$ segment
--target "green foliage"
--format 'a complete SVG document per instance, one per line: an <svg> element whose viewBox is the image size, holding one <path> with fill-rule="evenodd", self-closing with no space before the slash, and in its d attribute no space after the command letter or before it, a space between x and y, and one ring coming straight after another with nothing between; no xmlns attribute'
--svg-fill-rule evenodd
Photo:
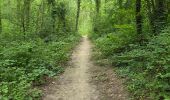
<svg viewBox="0 0 170 100"><path fill-rule="evenodd" d="M170 98L169 94L170 94L170 81L169 75L170 71L169 62L170 42L169 44L170 35L169 37L170 32L169 19L169 7L166 7L170 4L165 0L108 0L101 0L100 11L96 11L93 21L93 28L94 32L90 36L96 46L97 50L99 50L101 55L99 59L108 59L111 64L116 67L117 71L119 72L120 76L127 78L127 86L131 93L133 97L132 98L136 100L169 100Z"/></svg>
<svg viewBox="0 0 170 100"><path fill-rule="evenodd" d="M170 53L170 41L169 43L170 35L170 27L165 28L160 35L150 38L148 43L145 45L138 45L136 42L132 41L134 38L132 34L128 34L124 32L122 32L126 34L121 34L117 33L113 34L109 34L103 37L98 38L95 42L98 49L102 52L102 56L109 59L112 64L113 65L118 68L117 69L119 74L123 77L127 77L128 87L132 94L134 99L146 99L157 100L163 98L166 100L170 99L169 95L170 93L169 91L170 87L170 68L169 64L170 56L169 51Z"/></svg>
<svg viewBox="0 0 170 100"><path fill-rule="evenodd" d="M133 31L131 30L128 31L124 30L118 30L120 31L116 31L116 32L105 35L102 37L96 39L96 44L98 48L99 46L99 48L102 52L103 54L107 56L111 56L115 54L117 52L121 52L121 48L120 50L121 47L123 51L123 49L128 43L132 42L132 41L134 37L135 36Z"/></svg>
<svg viewBox="0 0 170 100"><path fill-rule="evenodd" d="M30 92L36 92L39 90L33 90L30 88L33 84L39 85L43 84L43 79L46 75L47 76L51 77L62 72L64 68L63 63L64 63L69 59L70 55L70 51L75 43L78 39L76 35L71 35L66 38L67 37L59 37L62 38L60 41L56 41L49 43L45 43L40 39L37 41L27 41L13 42L8 44L8 46L4 46L0 51L1 58L0 63L0 81L1 81L0 85L0 89L1 99L4 100L8 98L8 99L19 100L24 100L28 97L31 98L39 96L40 92L36 94Z"/></svg>
<svg viewBox="0 0 170 100"><path fill-rule="evenodd" d="M71 50L79 39L79 35L75 31L74 24L75 24L74 20L76 11L74 9L76 5L70 4L68 0L10 0L0 1L0 2L0 31L3 30L0 33L0 100L31 100L35 98L38 99L41 95L41 91L35 88L38 85L44 84L46 80L43 80L47 77L51 77L60 73L64 72L64 65L68 60L70 56Z"/></svg>
<svg viewBox="0 0 170 100"><path fill-rule="evenodd" d="M61 73L64 71L64 67L70 56L71 50L79 39L80 36L75 32L74 24L75 24L74 20L76 11L75 10L76 5L70 4L68 0L9 0L1 1L0 2L0 31L3 30L0 33L0 100L31 100L35 99L38 100L42 93L36 87L45 83L47 77L52 77Z"/></svg>

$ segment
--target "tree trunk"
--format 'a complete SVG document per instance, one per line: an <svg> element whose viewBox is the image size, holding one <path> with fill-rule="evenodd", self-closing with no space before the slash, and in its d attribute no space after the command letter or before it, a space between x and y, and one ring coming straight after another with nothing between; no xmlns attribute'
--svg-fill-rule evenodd
<svg viewBox="0 0 170 100"><path fill-rule="evenodd" d="M146 0L146 2L148 10L148 14L149 22L152 32L153 33L155 33L155 29L154 20L153 14L154 16L154 9L153 8L155 7L152 7L152 1L154 0L151 0L151 3L150 0Z"/></svg>
<svg viewBox="0 0 170 100"><path fill-rule="evenodd" d="M55 0L54 0L51 2L52 6L51 12L52 22L53 20L52 24L53 30L52 28L52 33L53 33L57 32L55 31L56 27L56 16L57 12L56 8L56 4Z"/></svg>
<svg viewBox="0 0 170 100"><path fill-rule="evenodd" d="M98 15L100 11L100 7L101 1L100 0L95 0L96 4L96 11Z"/></svg>
<svg viewBox="0 0 170 100"><path fill-rule="evenodd" d="M168 14L170 14L170 1L168 1L168 6L167 4L168 8Z"/></svg>
<svg viewBox="0 0 170 100"><path fill-rule="evenodd" d="M23 16L21 9L21 0L17 0L17 8L16 6L17 10L17 15L18 27L21 33L22 31L22 14Z"/></svg>
<svg viewBox="0 0 170 100"><path fill-rule="evenodd" d="M118 1L119 5L119 8L122 9L123 5L122 6L123 0L118 0L119 2Z"/></svg>
<svg viewBox="0 0 170 100"><path fill-rule="evenodd" d="M142 43L143 39L142 30L142 21L141 8L142 4L141 6L141 0L136 0L136 28L138 36L138 42L141 43Z"/></svg>
<svg viewBox="0 0 170 100"><path fill-rule="evenodd" d="M0 35L2 32L2 18L1 15L2 17L1 8L1 0L0 1Z"/></svg>
<svg viewBox="0 0 170 100"><path fill-rule="evenodd" d="M42 0L40 10L41 16L40 20L41 18L40 25L40 29L41 31L44 27L44 21L45 9L46 8L45 4L45 0Z"/></svg>
<svg viewBox="0 0 170 100"><path fill-rule="evenodd" d="M136 24L137 34L142 34L142 21L141 8L141 0L136 0Z"/></svg>
<svg viewBox="0 0 170 100"><path fill-rule="evenodd" d="M24 3L24 13L23 11L24 15L24 22L23 29L24 27L24 32L29 30L30 16L31 0L25 0Z"/></svg>
<svg viewBox="0 0 170 100"><path fill-rule="evenodd" d="M107 0L104 1L105 5L104 8L105 10L105 14L107 11Z"/></svg>
<svg viewBox="0 0 170 100"><path fill-rule="evenodd" d="M155 21L156 26L155 26L157 30L156 29L156 33L159 33L160 31L166 24L168 16L168 11L167 4L166 0L156 0L156 6L155 19L154 17Z"/></svg>
<svg viewBox="0 0 170 100"><path fill-rule="evenodd" d="M81 0L77 0L77 11L76 24L76 31L78 31L79 21L80 12Z"/></svg>
<svg viewBox="0 0 170 100"><path fill-rule="evenodd" d="M154 12L155 10L155 4L154 0L151 0L152 8Z"/></svg>

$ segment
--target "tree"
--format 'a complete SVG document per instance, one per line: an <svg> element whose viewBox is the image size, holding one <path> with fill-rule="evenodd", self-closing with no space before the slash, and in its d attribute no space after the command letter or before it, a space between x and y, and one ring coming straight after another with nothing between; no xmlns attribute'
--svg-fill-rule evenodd
<svg viewBox="0 0 170 100"><path fill-rule="evenodd" d="M146 0L147 7L148 11L148 17L150 26L153 33L157 32L156 31L154 25L155 27L154 23L154 19L153 16L154 12L153 12L155 9L153 5L153 0L149 1L151 0Z"/></svg>
<svg viewBox="0 0 170 100"><path fill-rule="evenodd" d="M137 33L139 37L137 38L139 38L139 42L142 42L142 37L143 39L142 34L142 21L141 8L141 0L136 0L136 27Z"/></svg>
<svg viewBox="0 0 170 100"><path fill-rule="evenodd" d="M16 4L17 8L16 6L17 10L17 13L16 11L17 15L17 20L20 32L22 31L22 25L23 27L22 23L23 25L22 18L22 13L21 8L22 10L21 5L22 7L21 2L21 0L17 0L17 6Z"/></svg>
<svg viewBox="0 0 170 100"><path fill-rule="evenodd" d="M82 0L77 0L77 10L76 23L76 31L78 31L79 20L80 14L81 1Z"/></svg>
<svg viewBox="0 0 170 100"><path fill-rule="evenodd" d="M119 8L121 9L123 7L123 3L122 5L123 1L124 0L118 0Z"/></svg>
<svg viewBox="0 0 170 100"><path fill-rule="evenodd" d="M100 11L100 9L101 1L99 0L95 0L96 4L96 11L98 15Z"/></svg>
<svg viewBox="0 0 170 100"><path fill-rule="evenodd" d="M30 16L31 2L31 0L26 0L24 1L25 13L25 19L26 21L25 22L26 30L29 30Z"/></svg>
<svg viewBox="0 0 170 100"><path fill-rule="evenodd" d="M24 3L21 8L20 8L17 9L19 10L20 9L22 11L21 17L22 29L25 35L25 32L29 30L30 14L31 2L31 0L24 0ZM20 7L21 3L19 0L18 1L18 7L19 7ZM19 16L19 15L18 14L18 16Z"/></svg>
<svg viewBox="0 0 170 100"><path fill-rule="evenodd" d="M152 32L156 34L155 35L159 33L163 26L164 27L166 25L168 16L168 4L167 6L168 2L165 0L145 0L147 4L148 11L148 15L151 28Z"/></svg>
<svg viewBox="0 0 170 100"><path fill-rule="evenodd" d="M52 25L53 29L52 27L52 33L55 33L56 23L56 14L57 16L56 4L55 0L51 0L51 4L52 8L51 11Z"/></svg>
<svg viewBox="0 0 170 100"><path fill-rule="evenodd" d="M0 33L2 33L2 19L1 6L1 0L0 1Z"/></svg>
<svg viewBox="0 0 170 100"><path fill-rule="evenodd" d="M59 3L57 8L58 14L58 18L60 22L59 26L60 24L61 26L62 27L64 32L66 31L66 19L67 9L65 3L61 2L62 3Z"/></svg>
<svg viewBox="0 0 170 100"><path fill-rule="evenodd" d="M170 1L168 1L168 14L170 14Z"/></svg>
<svg viewBox="0 0 170 100"><path fill-rule="evenodd" d="M168 15L167 1L165 0L155 0L156 5L155 3L156 7L155 12L155 26L157 30L156 33L159 33L163 26L164 27L165 26L167 21Z"/></svg>

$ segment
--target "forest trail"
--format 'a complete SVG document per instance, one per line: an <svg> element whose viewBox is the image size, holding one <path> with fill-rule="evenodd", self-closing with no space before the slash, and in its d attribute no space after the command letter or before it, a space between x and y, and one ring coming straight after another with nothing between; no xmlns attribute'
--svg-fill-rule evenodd
<svg viewBox="0 0 170 100"><path fill-rule="evenodd" d="M113 70L107 68L103 68L95 66L94 65L90 58L91 58L91 51L92 46L90 42L86 36L84 37L83 37L81 42L74 51L71 58L72 58L69 64L70 65L63 74L64 75L59 76L59 78L55 80L49 86L45 87L45 94L43 98L43 100L127 100L127 93L124 93L123 87L122 86L122 82L117 79L115 74L113 74Z"/></svg>

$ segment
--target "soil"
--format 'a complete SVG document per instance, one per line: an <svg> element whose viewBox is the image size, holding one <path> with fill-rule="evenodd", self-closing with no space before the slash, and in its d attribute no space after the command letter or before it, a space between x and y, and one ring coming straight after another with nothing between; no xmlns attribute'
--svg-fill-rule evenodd
<svg viewBox="0 0 170 100"><path fill-rule="evenodd" d="M80 43L75 49L72 55L71 60L69 63L69 66L68 66L63 74L59 76L48 85L43 88L44 93L43 100L128 100L128 94L124 87L123 83L124 81L116 75L113 69L113 68L99 66L95 65L93 60L91 60L92 50L92 45L87 37L85 35Z"/></svg>

